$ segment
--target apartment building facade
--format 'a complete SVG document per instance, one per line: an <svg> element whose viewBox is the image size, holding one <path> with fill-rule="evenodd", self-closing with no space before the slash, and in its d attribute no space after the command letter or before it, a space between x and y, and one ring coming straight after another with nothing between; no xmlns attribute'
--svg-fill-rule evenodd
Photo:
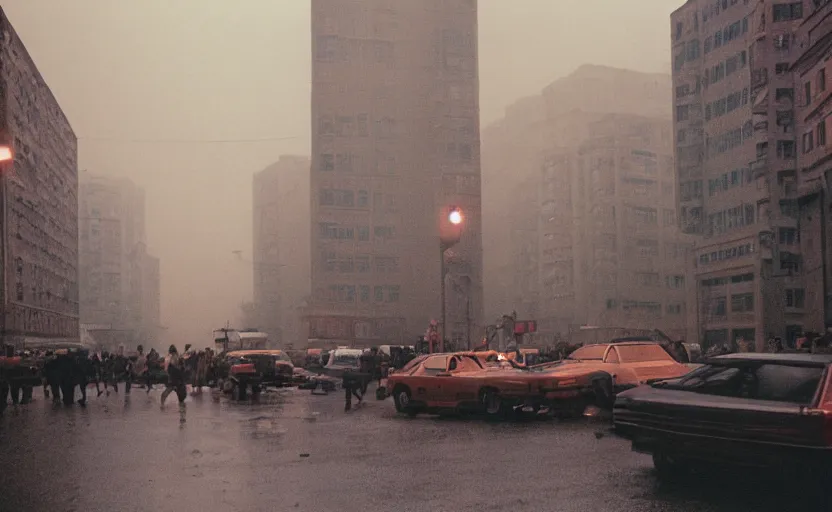
<svg viewBox="0 0 832 512"><path fill-rule="evenodd" d="M0 342L22 347L32 342L75 341L79 339L78 256L78 194L77 139L70 124L7 17L0 8L0 78L3 84L0 95L0 142L12 149L13 161L0 163L0 212L2 216L2 273L1 275L3 338Z"/></svg>
<svg viewBox="0 0 832 512"><path fill-rule="evenodd" d="M832 2L822 1L812 3L805 18L796 31L795 39L802 52L793 64L791 70L795 86L797 101L795 112L795 132L798 138L798 169L799 241L805 267L805 301L806 315L803 326L806 332L823 333L832 326L832 294L829 287L832 282L832 261L829 242L832 231L829 217L832 210L829 188L832 183L832 147L827 134L831 128L829 118L832 113L832 104L829 100L831 87L829 78L832 73Z"/></svg>
<svg viewBox="0 0 832 512"><path fill-rule="evenodd" d="M283 347L290 345L297 347L305 346L306 337L302 330L300 312L310 294L311 238L310 221L310 161L308 157L284 155L274 164L255 174L253 181L253 281L255 324L248 327L255 327L269 335L270 340Z"/></svg>
<svg viewBox="0 0 832 512"><path fill-rule="evenodd" d="M410 340L423 333L431 320L441 320L439 225L451 206L464 211L463 239L447 253L447 337L469 338L479 328L482 308L479 121L477 51L477 4L472 0L397 2L386 0L335 2L312 0L312 70L311 247L311 299L303 314L308 338L369 344Z"/></svg>
<svg viewBox="0 0 832 512"><path fill-rule="evenodd" d="M506 117L485 130L483 142L487 244L500 253L487 255L489 304L498 304L503 312L517 310L520 317L536 319L543 341L566 336L582 325L660 329L680 338L687 336L686 273L690 241L680 233L675 222L675 174L673 170L670 102L670 77L595 66L586 66L547 87L540 96L523 100L506 111ZM507 193L512 208L489 209ZM511 289L513 304L503 300ZM499 271L501 281L491 277ZM502 311L488 311L496 316Z"/></svg>
<svg viewBox="0 0 832 512"><path fill-rule="evenodd" d="M690 0L671 15L673 66L675 147L679 220L682 231L697 238L690 300L697 304L698 339L705 345L734 345L739 338L754 340L757 350L763 350L766 338L776 335L792 341L804 327L806 316L805 268L798 235L797 160L794 113L796 93L790 68L799 52L794 35L807 10L807 2L773 2L769 0Z"/></svg>
<svg viewBox="0 0 832 512"><path fill-rule="evenodd" d="M128 179L82 173L78 205L79 231L80 307L82 321L98 342L114 347L120 344L153 343L160 334L160 302L159 261L148 254L145 229L145 192Z"/></svg>

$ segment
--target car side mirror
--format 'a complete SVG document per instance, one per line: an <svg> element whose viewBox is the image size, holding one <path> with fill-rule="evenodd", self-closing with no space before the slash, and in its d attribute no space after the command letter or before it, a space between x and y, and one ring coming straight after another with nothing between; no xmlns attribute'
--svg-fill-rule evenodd
<svg viewBox="0 0 832 512"><path fill-rule="evenodd" d="M436 376L441 377L447 377L451 376L451 373L446 371L447 372L441 372L437 374L436 375Z"/></svg>

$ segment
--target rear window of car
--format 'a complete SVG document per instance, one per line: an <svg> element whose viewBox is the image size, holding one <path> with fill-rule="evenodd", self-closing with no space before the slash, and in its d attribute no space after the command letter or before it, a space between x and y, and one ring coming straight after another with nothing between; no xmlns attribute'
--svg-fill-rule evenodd
<svg viewBox="0 0 832 512"><path fill-rule="evenodd" d="M401 370L400 371L404 373L413 370L421 361L425 359L425 356L421 356L413 359L403 366Z"/></svg>
<svg viewBox="0 0 832 512"><path fill-rule="evenodd" d="M602 360L608 345L591 345L589 346L585 346L578 349L571 353L567 358L573 360Z"/></svg>
<svg viewBox="0 0 832 512"><path fill-rule="evenodd" d="M746 364L731 365L706 365L695 370L680 379L668 382L666 386L675 389L681 389L706 394L802 404L807 404L811 402L820 384L824 371L823 367L811 367L782 364Z"/></svg>
<svg viewBox="0 0 832 512"><path fill-rule="evenodd" d="M672 361L672 358L661 345L646 344L644 345L619 345L616 347L619 352L620 359L622 363L642 362L663 361Z"/></svg>

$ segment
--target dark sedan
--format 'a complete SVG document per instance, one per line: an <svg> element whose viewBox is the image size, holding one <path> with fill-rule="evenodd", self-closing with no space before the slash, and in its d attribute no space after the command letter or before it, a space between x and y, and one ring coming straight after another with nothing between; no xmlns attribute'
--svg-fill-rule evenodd
<svg viewBox="0 0 832 512"><path fill-rule="evenodd" d="M614 426L616 433L630 440L635 451L651 454L656 468L660 476L679 475L691 467L703 463L777 468L802 474L823 474L832 467L832 391L830 387L832 354L767 354L743 353L711 358L701 367L680 378L661 381L629 390L618 395L614 408Z"/></svg>

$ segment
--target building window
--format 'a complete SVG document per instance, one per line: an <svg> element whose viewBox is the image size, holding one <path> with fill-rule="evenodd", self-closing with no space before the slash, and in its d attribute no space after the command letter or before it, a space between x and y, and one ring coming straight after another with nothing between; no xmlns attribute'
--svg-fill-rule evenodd
<svg viewBox="0 0 832 512"><path fill-rule="evenodd" d="M663 222L665 227L675 226L676 222L675 215L675 210L671 209L663 209Z"/></svg>
<svg viewBox="0 0 832 512"><path fill-rule="evenodd" d="M375 302L383 302L384 300L384 287L382 286L375 286L374 289L374 298Z"/></svg>
<svg viewBox="0 0 832 512"><path fill-rule="evenodd" d="M24 287L22 283L17 283L16 286L16 300L19 301L23 301L24 299Z"/></svg>
<svg viewBox="0 0 832 512"><path fill-rule="evenodd" d="M321 154L320 156L319 171L335 171L335 156L330 153L326 154Z"/></svg>
<svg viewBox="0 0 832 512"><path fill-rule="evenodd" d="M744 293L742 294L735 294L731 296L731 311L734 313L746 313L754 311L754 302L752 293Z"/></svg>
<svg viewBox="0 0 832 512"><path fill-rule="evenodd" d="M641 286L650 287L655 287L659 286L659 273L637 273L636 276L637 284Z"/></svg>
<svg viewBox="0 0 832 512"><path fill-rule="evenodd" d="M818 123L816 130L817 134L816 139L817 146L824 146L826 143L826 139L825 120Z"/></svg>
<svg viewBox="0 0 832 512"><path fill-rule="evenodd" d="M792 308L804 308L805 304L805 289L785 289L785 307Z"/></svg>
<svg viewBox="0 0 832 512"><path fill-rule="evenodd" d="M683 32L683 26L682 22L677 22L676 25L675 38L677 42L681 39Z"/></svg>
<svg viewBox="0 0 832 512"><path fill-rule="evenodd" d="M796 157L795 145L795 141L785 140L777 140L777 154L778 158L784 159L788 159Z"/></svg>
<svg viewBox="0 0 832 512"><path fill-rule="evenodd" d="M814 146L813 139L814 132L810 131L803 134L802 139L802 150L804 154L809 152L813 150Z"/></svg>
<svg viewBox="0 0 832 512"><path fill-rule="evenodd" d="M367 137L369 134L369 118L367 114L359 114L356 116L357 134L360 137Z"/></svg>
<svg viewBox="0 0 832 512"><path fill-rule="evenodd" d="M825 81L825 68L823 68L818 71L817 80L817 86L818 92L822 92L826 90Z"/></svg>
<svg viewBox="0 0 832 512"><path fill-rule="evenodd" d="M357 206L360 208L369 208L369 195L368 191L364 190L358 190Z"/></svg>
<svg viewBox="0 0 832 512"><path fill-rule="evenodd" d="M806 82L804 88L805 86L805 101L804 105L806 106L810 105L812 99L811 90L811 82Z"/></svg>
<svg viewBox="0 0 832 512"><path fill-rule="evenodd" d="M388 287L388 302L398 302L400 297L400 285L393 285Z"/></svg>
<svg viewBox="0 0 832 512"><path fill-rule="evenodd" d="M394 238L395 232L394 227L390 226L374 226L374 239L387 240Z"/></svg>
<svg viewBox="0 0 832 512"><path fill-rule="evenodd" d="M673 289L680 289L684 288L685 278L683 275L670 275L666 277L666 284L668 288Z"/></svg>
<svg viewBox="0 0 832 512"><path fill-rule="evenodd" d="M794 97L794 88L777 88L775 91L775 100L778 102L786 100L793 101Z"/></svg>
<svg viewBox="0 0 832 512"><path fill-rule="evenodd" d="M667 314L674 315L678 315L682 314L685 309L684 303L675 303L673 304L668 304L666 310Z"/></svg>
<svg viewBox="0 0 832 512"><path fill-rule="evenodd" d="M791 65L787 62L779 62L781 63L776 63L775 68L775 74L778 75L783 75L788 73L790 66Z"/></svg>
<svg viewBox="0 0 832 512"><path fill-rule="evenodd" d="M356 271L359 273L366 273L370 271L370 256L355 256Z"/></svg>
<svg viewBox="0 0 832 512"><path fill-rule="evenodd" d="M334 136L336 132L335 124L334 120L332 116L321 116L318 121L318 132L320 136Z"/></svg>
<svg viewBox="0 0 832 512"><path fill-rule="evenodd" d="M368 226L359 226L358 229L358 241L369 241L370 239L370 230Z"/></svg>
<svg viewBox="0 0 832 512"><path fill-rule="evenodd" d="M360 301L364 303L369 302L370 298L370 286L366 285L361 285L359 289L360 295Z"/></svg>
<svg viewBox="0 0 832 512"><path fill-rule="evenodd" d="M790 3L773 4L773 22L782 22L800 19L803 17L803 7L802 2L794 2Z"/></svg>
<svg viewBox="0 0 832 512"><path fill-rule="evenodd" d="M677 105L676 110L677 122L686 121L689 119L689 105Z"/></svg>
<svg viewBox="0 0 832 512"><path fill-rule="evenodd" d="M796 245L799 241L799 237L798 230L794 228L785 228L781 227L779 230L779 244L784 245Z"/></svg>

